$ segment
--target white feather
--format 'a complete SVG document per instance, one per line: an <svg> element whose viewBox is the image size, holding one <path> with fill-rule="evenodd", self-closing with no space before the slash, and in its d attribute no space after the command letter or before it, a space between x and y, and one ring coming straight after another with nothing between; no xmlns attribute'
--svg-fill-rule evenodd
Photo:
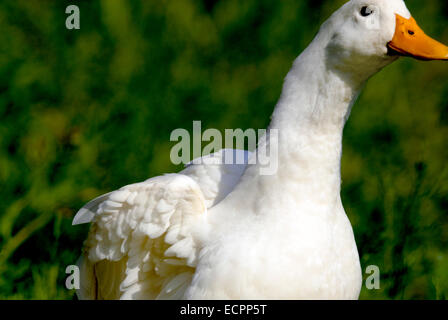
<svg viewBox="0 0 448 320"><path fill-rule="evenodd" d="M397 58L387 56L387 43L392 40L395 28L395 14L410 18L410 14L402 0L352 0L340 9L324 24L311 44L296 60L287 76L269 128L279 130L279 141L269 141L270 133L262 138L255 155L245 151L226 149L189 163L182 172L153 178L96 198L80 210L74 218L73 225L94 221L79 264L83 271L82 286L78 293L79 298L131 299L358 299L362 278L358 254L351 226L344 211L340 197L340 165L343 128L353 105L367 79ZM262 163L248 164L248 159L260 155L262 146L278 147L278 169L271 175L261 175ZM381 14L379 29L374 31L365 19L360 19L359 10L366 5L375 5L380 9L373 14ZM237 164L225 164L229 158L238 160Z"/></svg>

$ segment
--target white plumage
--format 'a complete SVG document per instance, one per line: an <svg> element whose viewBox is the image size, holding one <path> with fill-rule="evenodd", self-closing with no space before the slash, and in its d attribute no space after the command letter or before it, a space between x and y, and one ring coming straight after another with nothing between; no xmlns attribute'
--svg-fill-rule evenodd
<svg viewBox="0 0 448 320"><path fill-rule="evenodd" d="M213 155L202 158L202 164L189 164L181 173L165 175L127 186L93 200L78 212L73 224L93 222L79 262L81 273L81 289L77 291L80 299L357 299L360 291L362 278L359 259L352 228L343 208L340 196L340 162L342 150L342 132L352 106L368 78L399 57L388 53L388 43L403 54L406 48L392 40L397 33L397 15L409 22L411 16L402 0L352 0L335 13L323 26L309 47L297 58L285 80L283 91L268 129L278 129L279 141L270 141L266 135L260 143L266 145L277 144L279 168L273 175L260 175L260 164L248 161L258 155L238 150L223 150ZM220 164L228 154L245 160L240 165ZM426 58L448 59L448 50L441 56L432 56L425 50ZM408 54L420 57L413 51Z"/></svg>
<svg viewBox="0 0 448 320"><path fill-rule="evenodd" d="M74 219L73 224L93 222L83 253L78 264L81 268L81 287L77 295L82 299L178 299L182 297L195 271L199 249L192 229L205 221L207 209L222 199L232 190L244 171L250 153L246 151L224 149L215 154L202 158L203 165L188 164L186 168L178 174L169 174L127 186L94 199L81 209ZM229 154L238 158L239 165L217 165L213 163L222 163Z"/></svg>

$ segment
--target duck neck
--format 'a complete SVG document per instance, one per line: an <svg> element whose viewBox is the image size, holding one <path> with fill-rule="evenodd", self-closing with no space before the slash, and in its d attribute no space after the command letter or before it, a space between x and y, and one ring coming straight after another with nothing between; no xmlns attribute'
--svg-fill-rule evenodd
<svg viewBox="0 0 448 320"><path fill-rule="evenodd" d="M273 143L277 145L278 165L274 173L265 175L261 174L261 163L249 166L242 180L258 186L260 191L258 197L268 197L271 203L285 202L289 203L293 201L301 204L313 201L312 208L318 208L316 202L323 204L340 204L340 189L341 181L340 170L342 151L342 140L343 130L353 105L361 89L367 78L357 80L335 70L331 70L326 62L325 51L315 47L317 43L312 43L310 47L295 61L293 67L286 78L281 96L273 114L266 138L261 140L257 152L260 157L261 146L272 148ZM273 129L277 129L278 139L272 139L273 135L268 133ZM282 190L282 192L270 192L266 190Z"/></svg>

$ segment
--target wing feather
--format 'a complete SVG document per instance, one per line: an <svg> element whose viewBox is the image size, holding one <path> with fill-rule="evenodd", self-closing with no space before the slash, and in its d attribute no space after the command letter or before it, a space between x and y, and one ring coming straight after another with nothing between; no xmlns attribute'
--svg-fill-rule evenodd
<svg viewBox="0 0 448 320"><path fill-rule="evenodd" d="M252 153L242 150L224 149L201 159L196 159L178 174L165 175L127 186L94 199L83 207L75 216L73 224L93 222L80 259L78 263L81 271L81 289L77 291L79 299L180 299L190 283L196 266L199 249L192 232L193 228L198 225L208 209L217 204L229 194L238 182L246 167Z"/></svg>
<svg viewBox="0 0 448 320"><path fill-rule="evenodd" d="M114 299L145 299L181 297L193 275L197 259L198 246L192 232L206 213L205 201L201 190L194 180L182 174L171 174L150 179L144 182L127 186L109 194L98 198L88 204L85 212L95 210L92 225L80 261L81 279L83 283L78 293L79 298Z"/></svg>

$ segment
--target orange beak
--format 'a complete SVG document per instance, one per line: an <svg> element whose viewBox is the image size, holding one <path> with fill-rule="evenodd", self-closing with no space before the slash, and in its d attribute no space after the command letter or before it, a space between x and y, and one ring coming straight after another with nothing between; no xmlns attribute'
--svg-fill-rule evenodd
<svg viewBox="0 0 448 320"><path fill-rule="evenodd" d="M448 60L448 47L426 35L422 29L418 25L414 18L407 19L397 14L396 15L396 27L395 34L391 42L388 43L388 47L401 55L413 57L422 60Z"/></svg>

